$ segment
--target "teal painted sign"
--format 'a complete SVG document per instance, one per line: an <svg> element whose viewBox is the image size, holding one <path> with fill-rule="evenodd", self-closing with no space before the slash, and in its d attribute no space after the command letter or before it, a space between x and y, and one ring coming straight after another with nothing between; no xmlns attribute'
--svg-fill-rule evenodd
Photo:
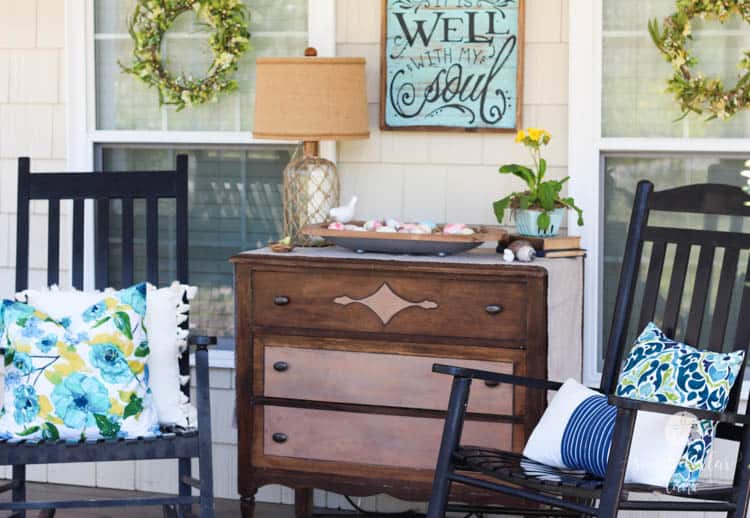
<svg viewBox="0 0 750 518"><path fill-rule="evenodd" d="M449 129L510 131L519 127L522 89L523 0L384 0L381 125L385 129Z"/></svg>

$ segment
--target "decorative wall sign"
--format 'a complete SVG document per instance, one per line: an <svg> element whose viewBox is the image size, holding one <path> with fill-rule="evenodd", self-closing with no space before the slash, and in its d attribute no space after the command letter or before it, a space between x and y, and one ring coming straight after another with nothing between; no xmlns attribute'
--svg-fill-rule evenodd
<svg viewBox="0 0 750 518"><path fill-rule="evenodd" d="M383 0L381 75L381 129L416 130L513 131L520 127L523 57L524 0Z"/></svg>

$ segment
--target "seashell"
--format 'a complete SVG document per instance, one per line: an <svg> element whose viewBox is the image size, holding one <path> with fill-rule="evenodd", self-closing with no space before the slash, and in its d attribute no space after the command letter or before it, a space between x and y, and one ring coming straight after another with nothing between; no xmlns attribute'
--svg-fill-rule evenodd
<svg viewBox="0 0 750 518"><path fill-rule="evenodd" d="M370 220L366 222L365 221L364 228L366 231L375 231L379 228L383 226L384 226L382 221L378 220Z"/></svg>
<svg viewBox="0 0 750 518"><path fill-rule="evenodd" d="M339 222L332 222L328 227L329 230L343 230L344 228L344 224Z"/></svg>
<svg viewBox="0 0 750 518"><path fill-rule="evenodd" d="M456 234L467 226L463 224L457 224L453 223L455 224L446 224L443 228L443 232L446 234Z"/></svg>
<svg viewBox="0 0 750 518"><path fill-rule="evenodd" d="M518 261L523 262L531 262L535 260L536 256L536 252L530 242L525 240L518 240L510 244L508 248L513 252Z"/></svg>
<svg viewBox="0 0 750 518"><path fill-rule="evenodd" d="M419 222L419 226L427 228L429 232L426 233L429 233L433 232L437 228L436 224L430 221L421 221L423 222Z"/></svg>
<svg viewBox="0 0 750 518"><path fill-rule="evenodd" d="M466 225L461 223L455 223L451 224L448 224L443 227L443 231L445 234L458 235L471 235L475 233L473 229L470 228Z"/></svg>
<svg viewBox="0 0 750 518"><path fill-rule="evenodd" d="M503 253L503 260L508 263L511 263L515 261L515 255L511 249L507 248L506 248Z"/></svg>
<svg viewBox="0 0 750 518"><path fill-rule="evenodd" d="M389 226L384 226L377 228L376 232L385 233L397 233L397 229L393 227Z"/></svg>
<svg viewBox="0 0 750 518"><path fill-rule="evenodd" d="M412 233L417 234L430 234L433 232L433 228L430 227L421 223L417 225L416 226Z"/></svg>
<svg viewBox="0 0 750 518"><path fill-rule="evenodd" d="M365 228L361 226L352 224L348 224L344 225L344 230L351 231L365 232Z"/></svg>
<svg viewBox="0 0 750 518"><path fill-rule="evenodd" d="M418 225L414 223L406 223L399 229L405 231L409 233L413 233L417 229Z"/></svg>
<svg viewBox="0 0 750 518"><path fill-rule="evenodd" d="M386 220L385 225L392 228L397 229L401 228L404 224L400 221L392 218Z"/></svg>

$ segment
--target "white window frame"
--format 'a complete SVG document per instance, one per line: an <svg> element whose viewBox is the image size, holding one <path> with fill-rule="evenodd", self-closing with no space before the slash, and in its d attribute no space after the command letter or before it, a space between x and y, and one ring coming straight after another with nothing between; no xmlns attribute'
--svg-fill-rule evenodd
<svg viewBox="0 0 750 518"><path fill-rule="evenodd" d="M579 230L583 245L588 251L585 276L583 382L593 386L599 384L601 377L598 348L604 319L612 316L602 314L602 295L603 283L602 270L604 218L602 168L603 156L610 154L622 154L645 155L649 153L670 154L684 154L737 155L743 157L750 155L750 138L718 139L690 138L604 138L601 133L603 0L575 0L575 16L569 16L569 169L571 177L570 192L584 211L587 224ZM746 381L743 386L743 394L746 399L750 383ZM569 228L576 229L572 213L569 217Z"/></svg>
<svg viewBox="0 0 750 518"><path fill-rule="evenodd" d="M65 0L65 17L66 39L65 43L67 150L67 170L72 171L94 171L95 145L100 144L159 144L170 145L185 144L197 146L216 145L289 144L284 142L256 139L248 132L194 131L104 131L96 129L96 105L94 35L94 0ZM320 56L336 56L336 17L335 0L309 0L308 19L309 45L316 48ZM93 207L90 203L87 207L86 249L85 256L86 270L85 287L93 287L93 221L90 216L93 212ZM210 360L211 367L234 368L234 351L211 351ZM332 142L323 142L321 146L321 155L335 162L337 146Z"/></svg>

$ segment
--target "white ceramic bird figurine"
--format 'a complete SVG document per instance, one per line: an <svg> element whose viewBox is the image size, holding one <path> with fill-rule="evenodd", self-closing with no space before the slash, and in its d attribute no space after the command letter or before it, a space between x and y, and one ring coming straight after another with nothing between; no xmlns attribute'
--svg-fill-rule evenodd
<svg viewBox="0 0 750 518"><path fill-rule="evenodd" d="M332 208L330 211L330 216L336 221L340 223L348 223L354 219L355 212L356 206L358 200L357 196L353 196L348 204L340 207Z"/></svg>

